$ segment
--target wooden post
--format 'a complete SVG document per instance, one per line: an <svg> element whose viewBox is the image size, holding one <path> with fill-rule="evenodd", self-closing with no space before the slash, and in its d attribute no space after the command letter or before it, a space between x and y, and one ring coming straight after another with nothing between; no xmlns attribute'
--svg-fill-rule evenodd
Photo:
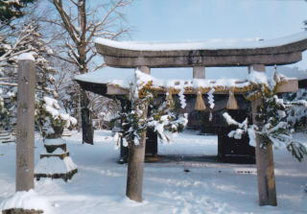
<svg viewBox="0 0 307 214"><path fill-rule="evenodd" d="M263 141L263 137L257 134L256 137L256 154L257 174L258 184L259 204L260 206L267 205L277 206L276 190L275 183L274 166L272 145L268 144L265 148L262 148L261 145ZM261 126L261 122L257 121L256 117L258 113L258 107L263 104L262 98L252 101L252 112L253 124ZM265 70L264 66L258 66L252 67L254 71L264 72Z"/></svg>
<svg viewBox="0 0 307 214"><path fill-rule="evenodd" d="M193 69L193 79L205 79L205 67L201 66L194 66Z"/></svg>
<svg viewBox="0 0 307 214"><path fill-rule="evenodd" d="M141 134L141 138L139 141L139 145L135 145L134 143L129 143L129 149L128 166L127 179L126 196L132 200L139 202L142 202L142 197L143 177L144 165L144 161L146 142L146 131L145 131ZM149 74L150 72L150 68L146 66L142 66L138 68L138 69L143 72ZM146 118L148 110L148 106L147 105L143 111L143 117Z"/></svg>
<svg viewBox="0 0 307 214"><path fill-rule="evenodd" d="M16 191L27 191L34 188L34 120L35 98L35 68L34 61L27 59L19 60L18 67L18 83L17 106L17 142L16 149Z"/></svg>

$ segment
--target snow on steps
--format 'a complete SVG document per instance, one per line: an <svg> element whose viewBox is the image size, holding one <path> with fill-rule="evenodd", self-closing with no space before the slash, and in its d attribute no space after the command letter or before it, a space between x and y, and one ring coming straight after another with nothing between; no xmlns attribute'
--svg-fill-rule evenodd
<svg viewBox="0 0 307 214"><path fill-rule="evenodd" d="M61 178L66 181L72 178L74 174L78 171L77 167L69 156L69 151L68 153L65 140L58 138L54 139L44 139L44 146L47 152L40 154L40 160L35 168L35 176L38 181L41 178L46 177L54 179Z"/></svg>

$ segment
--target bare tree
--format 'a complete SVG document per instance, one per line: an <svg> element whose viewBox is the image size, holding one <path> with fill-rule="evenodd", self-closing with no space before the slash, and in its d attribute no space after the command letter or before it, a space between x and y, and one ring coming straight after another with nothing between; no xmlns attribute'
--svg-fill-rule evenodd
<svg viewBox="0 0 307 214"><path fill-rule="evenodd" d="M60 54L57 54L57 57L76 66L79 70L75 73L83 74L89 72L89 70L96 70L103 67L104 64L97 65L93 60L97 53L93 51L94 46L93 43L93 37L100 37L112 39L116 39L127 32L129 28L122 27L121 22L123 19L123 14L119 12L121 9L129 4L131 0L123 0L107 1L107 4L95 5L95 9L88 7L87 4L91 1L81 0L71 0L67 1L57 0L51 0L56 9L60 18L60 19L49 20L49 22L59 27L63 28L68 36L62 47L64 51ZM83 143L93 144L93 128L92 124L91 111L89 107L90 101L89 96L85 91L81 90L80 95L80 101L83 138Z"/></svg>

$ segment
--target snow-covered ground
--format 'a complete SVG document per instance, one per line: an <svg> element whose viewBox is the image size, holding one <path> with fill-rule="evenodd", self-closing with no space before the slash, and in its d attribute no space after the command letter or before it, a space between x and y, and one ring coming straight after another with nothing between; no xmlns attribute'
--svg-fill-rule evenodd
<svg viewBox="0 0 307 214"><path fill-rule="evenodd" d="M307 160L300 164L285 150L275 150L276 179L277 185L278 207L267 206L263 207L258 207L257 179L255 165L220 164L215 162L180 161L182 162L171 161L160 163L146 163L145 168L143 193L144 203L138 203L128 200L125 196L126 174L126 165L120 165L116 163L119 153L114 147L110 131L96 131L95 136L95 146L81 144L81 134L75 133L66 139L72 159L78 166L79 171L70 182L66 183L61 180L55 180L43 179L35 183L35 191L49 200L55 214L72 214L79 213L94 214L101 213L166 214L170 214L243 213L307 213L307 194L304 190L304 186L307 182ZM165 155L188 156L217 155L217 138L213 136L196 135L191 132L186 132L176 137L173 144L159 144L159 154ZM0 144L0 202L14 193L15 187L15 144ZM35 153L37 163L42 147L40 139L37 139ZM306 142L306 135L298 135L299 140ZM190 169L189 173L183 170Z"/></svg>

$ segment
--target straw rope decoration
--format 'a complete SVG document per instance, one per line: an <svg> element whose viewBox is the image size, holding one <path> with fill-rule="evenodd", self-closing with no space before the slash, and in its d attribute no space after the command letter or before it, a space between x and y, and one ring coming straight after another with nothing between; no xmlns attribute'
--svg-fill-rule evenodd
<svg viewBox="0 0 307 214"><path fill-rule="evenodd" d="M202 94L200 90L197 91L197 96L195 106L195 110L200 111L204 111L206 108L205 102L204 102Z"/></svg>
<svg viewBox="0 0 307 214"><path fill-rule="evenodd" d="M243 94L246 100L252 101L261 98L263 92L268 93L271 91L276 92L279 86L281 86L287 83L287 80L277 80L274 89L269 89L267 85L263 84L257 84L250 82L246 85L242 87L235 86L231 88L219 85L211 87L204 87L194 88L190 86L184 87L184 94L193 94L197 93L198 100L199 100L197 105L201 105L203 98L199 95L207 93L214 88L214 93L229 93L229 99L227 105L229 109L237 109L238 105L234 94ZM163 94L169 92L173 95L177 94L181 91L175 87L164 87L154 86L152 81L149 81L143 88L139 93L139 97L145 96L144 91L149 90L155 92L159 94ZM117 84L109 84L121 88L125 90L126 89ZM204 101L204 108L197 108L202 110L207 108ZM196 104L195 107L196 110ZM170 99L171 100L174 98Z"/></svg>
<svg viewBox="0 0 307 214"><path fill-rule="evenodd" d="M234 92L234 88L231 88L229 91L229 97L226 107L226 109L231 110L235 110L239 109L236 98L235 99Z"/></svg>

